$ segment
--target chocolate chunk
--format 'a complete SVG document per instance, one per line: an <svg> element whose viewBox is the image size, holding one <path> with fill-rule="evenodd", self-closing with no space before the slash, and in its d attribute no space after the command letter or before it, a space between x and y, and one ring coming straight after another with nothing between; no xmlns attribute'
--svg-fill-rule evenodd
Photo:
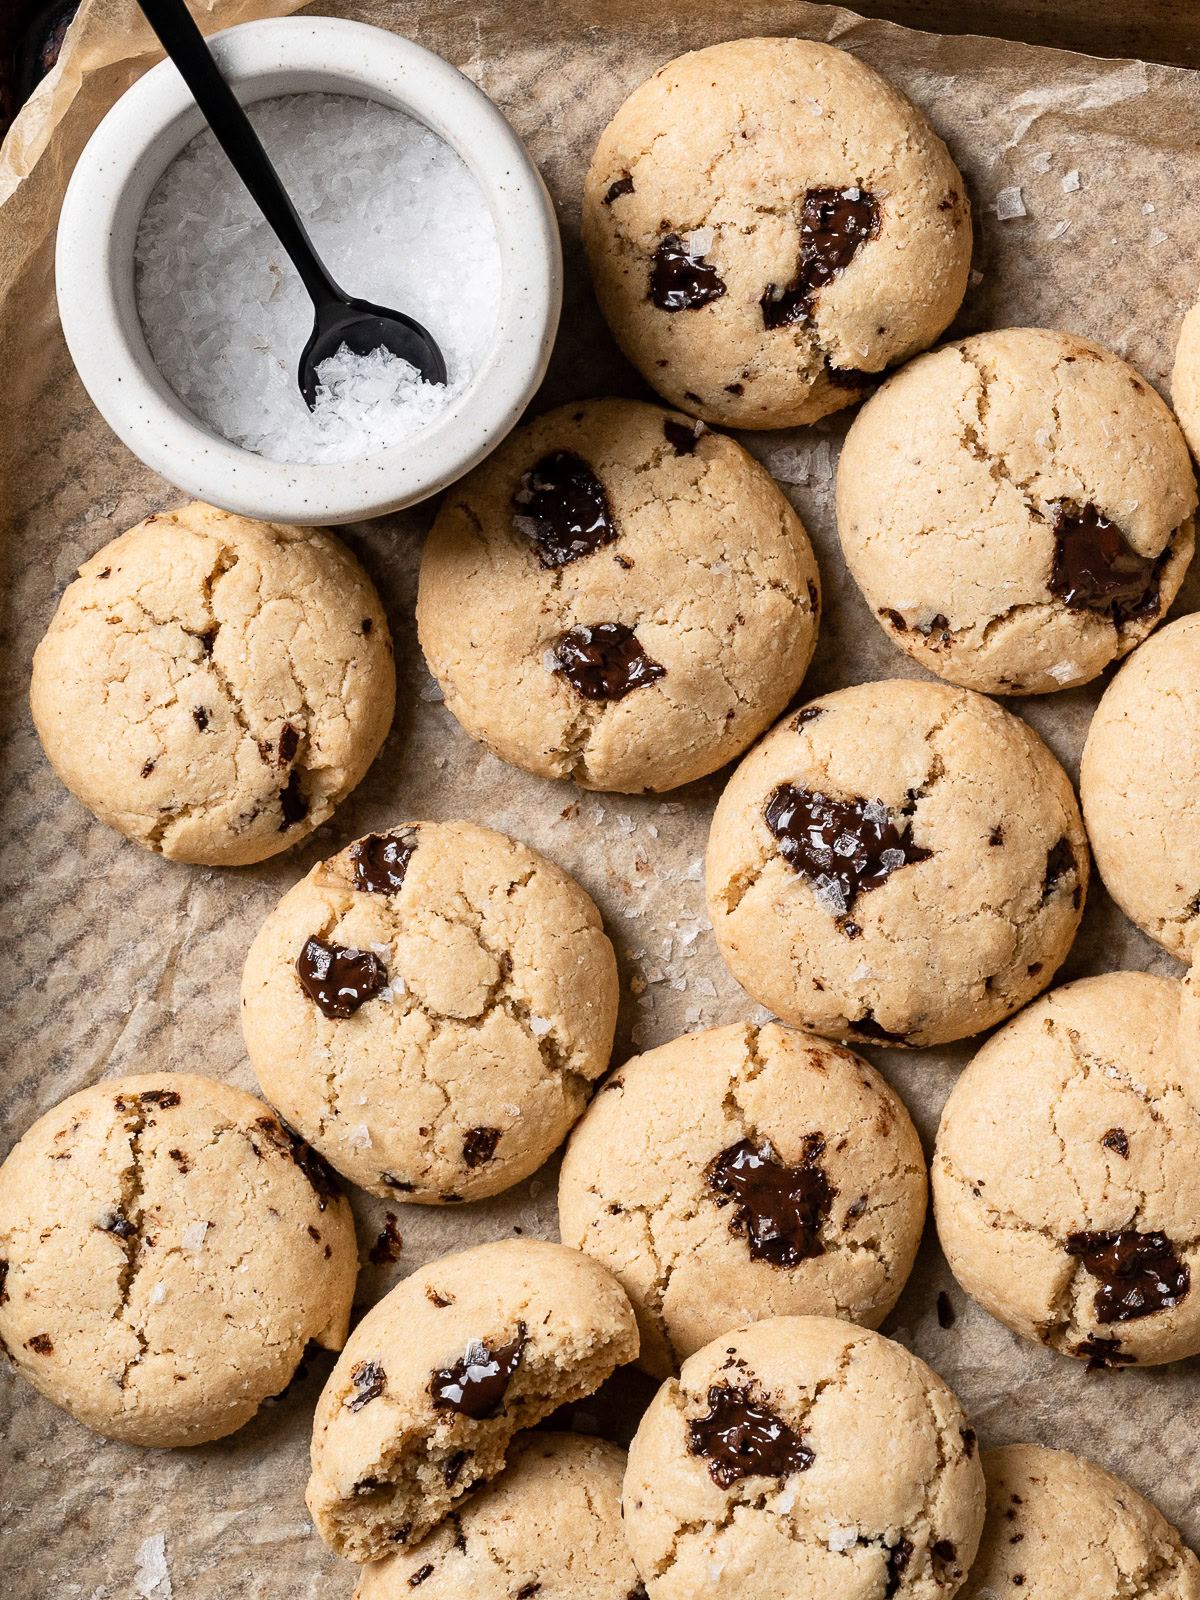
<svg viewBox="0 0 1200 1600"><path fill-rule="evenodd" d="M826 708L818 705L810 705L801 709L793 719L792 726L793 731L797 731L804 724L826 714Z"/></svg>
<svg viewBox="0 0 1200 1600"><path fill-rule="evenodd" d="M892 1032L882 1027L875 1019L872 1012L868 1009L862 1017L851 1022L850 1026L855 1033L864 1038L884 1043L893 1043L902 1044L907 1042L907 1036L903 1033Z"/></svg>
<svg viewBox="0 0 1200 1600"><path fill-rule="evenodd" d="M349 850L355 888L363 892L390 894L398 892L403 884L409 863L417 847L418 837L415 828L400 833L385 835L372 834L352 844Z"/></svg>
<svg viewBox="0 0 1200 1600"><path fill-rule="evenodd" d="M1042 895L1043 903L1047 900L1064 878L1073 873L1078 877L1078 866L1072 846L1068 838L1064 834L1047 853Z"/></svg>
<svg viewBox="0 0 1200 1600"><path fill-rule="evenodd" d="M539 1593L542 1587L540 1582L534 1581L524 1585L517 1591L516 1600L532 1600L532 1597Z"/></svg>
<svg viewBox="0 0 1200 1600"><path fill-rule="evenodd" d="M586 461L571 451L559 450L544 456L521 476L519 487L512 497L515 524L519 532L533 541L542 568L558 569L615 541L619 535L604 486Z"/></svg>
<svg viewBox="0 0 1200 1600"><path fill-rule="evenodd" d="M812 881L822 904L837 916L849 910L859 893L878 887L897 869L929 859L932 852L913 843L908 822L901 831L891 820L887 808L880 801L856 797L847 801L835 800L801 786L785 783L774 790L765 810L766 824L779 841L780 853L796 871Z"/></svg>
<svg viewBox="0 0 1200 1600"><path fill-rule="evenodd" d="M887 1562L887 1576L885 1590L885 1600L891 1600L901 1586L904 1572L908 1565L913 1552L913 1546L910 1540L902 1538L898 1543L888 1549Z"/></svg>
<svg viewBox="0 0 1200 1600"><path fill-rule="evenodd" d="M353 1412L359 1411L368 1403L383 1393L386 1386L386 1375L380 1363L373 1361L361 1361L352 1368L350 1376L356 1393L344 1402L346 1408Z"/></svg>
<svg viewBox="0 0 1200 1600"><path fill-rule="evenodd" d="M171 1109L177 1107L181 1104L181 1097L179 1093L172 1090L154 1089L140 1092L138 1098L143 1107L148 1106L155 1107L159 1109Z"/></svg>
<svg viewBox="0 0 1200 1600"><path fill-rule="evenodd" d="M726 286L714 267L699 256L690 254L680 236L672 232L663 237L654 253L650 272L648 297L656 307L669 313L700 308L725 294Z"/></svg>
<svg viewBox="0 0 1200 1600"><path fill-rule="evenodd" d="M427 1299L437 1308L445 1308L454 1303L453 1297L448 1297L442 1295L431 1287L427 1286L425 1291Z"/></svg>
<svg viewBox="0 0 1200 1600"><path fill-rule="evenodd" d="M295 965L301 986L325 1016L331 1019L348 1019L364 1004L378 994L387 984L387 970L375 953L328 944L312 936L308 939Z"/></svg>
<svg viewBox="0 0 1200 1600"><path fill-rule="evenodd" d="M385 1213L384 1225L369 1253L369 1260L376 1265L392 1263L398 1259L403 1249L403 1240L397 1226L397 1215L389 1211Z"/></svg>
<svg viewBox="0 0 1200 1600"><path fill-rule="evenodd" d="M143 764L140 775L143 779L148 777L154 771L156 764L155 759L147 759Z"/></svg>
<svg viewBox="0 0 1200 1600"><path fill-rule="evenodd" d="M664 421L664 434L667 441L672 447L677 457L694 454L699 438L706 431L704 424L698 421L693 425L688 425L669 418Z"/></svg>
<svg viewBox="0 0 1200 1600"><path fill-rule="evenodd" d="M452 1411L479 1421L499 1415L510 1382L521 1360L526 1341L525 1323L519 1322L517 1336L511 1343L493 1350L478 1340L472 1340L461 1358L446 1369L436 1370L431 1377L430 1392L435 1409Z"/></svg>
<svg viewBox="0 0 1200 1600"><path fill-rule="evenodd" d="M813 294L845 269L865 241L879 233L879 208L873 196L858 187L844 189L816 189L806 192L801 217L801 247L796 274L782 289L773 283L766 286L760 301L764 326L772 330L810 317Z"/></svg>
<svg viewBox="0 0 1200 1600"><path fill-rule="evenodd" d="M286 768L292 763L299 747L300 737L299 731L289 724L285 724L279 736L278 745L278 763L281 768Z"/></svg>
<svg viewBox="0 0 1200 1600"><path fill-rule="evenodd" d="M255 1126L270 1140L274 1147L289 1157L305 1176L317 1197L319 1210L324 1211L330 1199L338 1197L342 1192L332 1170L320 1155L292 1128L281 1119L262 1117L255 1120Z"/></svg>
<svg viewBox="0 0 1200 1600"><path fill-rule="evenodd" d="M1129 1159L1129 1143L1128 1136L1122 1128L1111 1128L1103 1135L1100 1141L1103 1147L1111 1150L1123 1159Z"/></svg>
<svg viewBox="0 0 1200 1600"><path fill-rule="evenodd" d="M463 1159L468 1167L474 1169L492 1160L503 1130L486 1127L476 1127L468 1131L463 1142Z"/></svg>
<svg viewBox="0 0 1200 1600"><path fill-rule="evenodd" d="M706 1168L705 1177L710 1188L718 1195L717 1205L735 1204L729 1231L746 1236L750 1257L786 1269L825 1253L820 1231L836 1193L817 1160L824 1151L824 1140L820 1133L808 1136L800 1165L787 1166L778 1159L770 1141L743 1139L721 1152Z"/></svg>
<svg viewBox="0 0 1200 1600"><path fill-rule="evenodd" d="M435 1567L430 1563L426 1563L411 1574L408 1580L408 1586L415 1588L421 1585L433 1572Z"/></svg>
<svg viewBox="0 0 1200 1600"><path fill-rule="evenodd" d="M471 1453L464 1450L456 1452L447 1459L443 1466L442 1471L443 1480L447 1488L453 1487Z"/></svg>
<svg viewBox="0 0 1200 1600"><path fill-rule="evenodd" d="M368 617L361 620L361 630L364 636L369 636L373 629L374 624L372 618Z"/></svg>
<svg viewBox="0 0 1200 1600"><path fill-rule="evenodd" d="M200 731L204 731L209 727L210 715L208 709L202 706L198 706L193 709L192 715L196 725Z"/></svg>
<svg viewBox="0 0 1200 1600"><path fill-rule="evenodd" d="M1145 557L1133 550L1117 527L1090 502L1081 507L1068 501L1059 504L1055 524L1055 550L1048 589L1070 609L1107 613L1118 627L1154 616L1160 607L1159 579L1164 557L1169 554L1170 545L1159 559Z"/></svg>
<svg viewBox="0 0 1200 1600"><path fill-rule="evenodd" d="M0 1305L7 1303L9 1297L7 1292L6 1283L9 1270L9 1263L7 1259L0 1259Z"/></svg>
<svg viewBox="0 0 1200 1600"><path fill-rule="evenodd" d="M632 629L621 623L602 623L590 626L576 626L562 636L554 652L558 672L586 699L598 701L617 701L634 690L665 677L666 669L646 654Z"/></svg>
<svg viewBox="0 0 1200 1600"><path fill-rule="evenodd" d="M293 768L286 784L280 792L280 801L282 820L278 831L283 832L307 818L309 808L308 801L301 791L298 769Z"/></svg>
<svg viewBox="0 0 1200 1600"><path fill-rule="evenodd" d="M1089 1373L1125 1365L1136 1364L1136 1356L1122 1351L1120 1339L1106 1339L1091 1335L1072 1347L1072 1352L1076 1357L1088 1357L1086 1369Z"/></svg>
<svg viewBox="0 0 1200 1600"><path fill-rule="evenodd" d="M1101 1281L1093 1302L1097 1320L1103 1324L1133 1320L1179 1305L1189 1292L1190 1276L1187 1266L1179 1260L1171 1241L1161 1232L1143 1233L1131 1230L1108 1232L1076 1232L1066 1239L1067 1254L1079 1258L1089 1274Z"/></svg>
<svg viewBox="0 0 1200 1600"><path fill-rule="evenodd" d="M707 1390L708 1414L689 1422L689 1453L706 1458L711 1478L723 1489L748 1476L782 1477L810 1468L815 1453L801 1441L800 1436L762 1402L752 1399L748 1391L727 1385L714 1385Z"/></svg>
<svg viewBox="0 0 1200 1600"><path fill-rule="evenodd" d="M940 1291L937 1297L936 1304L937 1317L939 1325L942 1329L947 1330L953 1326L956 1320L956 1313L949 1296L945 1291Z"/></svg>
<svg viewBox="0 0 1200 1600"><path fill-rule="evenodd" d="M634 182L630 174L625 173L611 184L603 198L603 205L610 206L619 197L634 192Z"/></svg>
<svg viewBox="0 0 1200 1600"><path fill-rule="evenodd" d="M941 1539L934 1542L932 1546L932 1553L938 1560L948 1563L956 1560L956 1547L950 1540Z"/></svg>
<svg viewBox="0 0 1200 1600"><path fill-rule="evenodd" d="M1002 824L997 824L991 831L988 840L989 847L999 847L1003 845L1005 840L1004 828Z"/></svg>
<svg viewBox="0 0 1200 1600"><path fill-rule="evenodd" d="M129 1238L137 1233L137 1225L118 1211L110 1214L103 1218L99 1224L100 1229L122 1239Z"/></svg>
<svg viewBox="0 0 1200 1600"><path fill-rule="evenodd" d="M51 1338L46 1332L32 1336L26 1343L26 1347L36 1353L47 1356L53 1353L53 1347Z"/></svg>
<svg viewBox="0 0 1200 1600"><path fill-rule="evenodd" d="M625 1600L649 1600L648 1593L643 1582L639 1579L629 1593Z"/></svg>

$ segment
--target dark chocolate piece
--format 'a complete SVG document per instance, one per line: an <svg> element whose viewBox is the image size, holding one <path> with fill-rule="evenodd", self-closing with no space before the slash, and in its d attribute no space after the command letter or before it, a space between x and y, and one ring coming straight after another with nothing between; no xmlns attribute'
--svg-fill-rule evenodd
<svg viewBox="0 0 1200 1600"><path fill-rule="evenodd" d="M650 272L648 297L656 307L669 313L700 308L725 294L726 286L714 267L701 256L692 255L678 234L671 232L663 237L653 255Z"/></svg>
<svg viewBox="0 0 1200 1600"><path fill-rule="evenodd" d="M510 1382L521 1361L526 1341L526 1326L520 1321L516 1338L508 1344L493 1350L478 1340L471 1341L462 1357L447 1368L436 1370L431 1377L430 1392L435 1410L455 1412L479 1421L499 1415Z"/></svg>
<svg viewBox="0 0 1200 1600"><path fill-rule="evenodd" d="M468 1130L463 1143L463 1160L468 1167L474 1169L490 1161L494 1156L496 1148L502 1135L502 1129L483 1127L477 1127Z"/></svg>
<svg viewBox="0 0 1200 1600"><path fill-rule="evenodd" d="M281 768L288 767L294 759L299 746L300 734L291 724L285 724L279 736L278 745L278 762Z"/></svg>
<svg viewBox="0 0 1200 1600"><path fill-rule="evenodd" d="M408 1582L409 1587L414 1588L419 1587L433 1572L435 1567L430 1563L426 1563L410 1575Z"/></svg>
<svg viewBox="0 0 1200 1600"><path fill-rule="evenodd" d="M781 1478L810 1467L815 1454L789 1426L763 1403L752 1398L747 1390L727 1385L712 1385L707 1392L708 1414L689 1422L689 1453L706 1458L710 1475L718 1486L725 1488L742 1479L754 1476Z"/></svg>
<svg viewBox="0 0 1200 1600"><path fill-rule="evenodd" d="M706 1182L718 1196L717 1205L735 1204L729 1231L746 1236L750 1257L786 1269L826 1252L820 1233L836 1193L817 1161L824 1151L824 1139L819 1133L807 1137L800 1165L786 1166L777 1157L770 1141L743 1139L720 1153L706 1168Z"/></svg>
<svg viewBox="0 0 1200 1600"><path fill-rule="evenodd" d="M1048 589L1070 609L1106 612L1118 627L1154 616L1160 605L1159 580L1162 558L1143 557L1130 546L1119 529L1091 501L1081 507L1068 501L1058 505L1055 527L1055 549Z"/></svg>
<svg viewBox="0 0 1200 1600"><path fill-rule="evenodd" d="M619 535L604 486L587 462L572 451L560 450L545 455L523 474L512 499L516 529L534 543L541 566L548 569L558 569L615 541Z"/></svg>
<svg viewBox="0 0 1200 1600"><path fill-rule="evenodd" d="M402 833L384 835L372 834L353 843L349 850L355 888L364 892L390 894L398 892L403 884L409 863L418 843L416 829L409 829Z"/></svg>
<svg viewBox="0 0 1200 1600"><path fill-rule="evenodd" d="M904 1572L908 1565L913 1552L913 1546L910 1540L902 1538L898 1543L888 1549L887 1560L887 1576L885 1590L885 1600L891 1600L901 1586Z"/></svg>
<svg viewBox="0 0 1200 1600"><path fill-rule="evenodd" d="M319 1210L324 1211L330 1199L338 1197L342 1192L332 1170L316 1150L283 1120L272 1117L256 1118L255 1126L279 1149L287 1154L304 1175L317 1196Z"/></svg>
<svg viewBox="0 0 1200 1600"><path fill-rule="evenodd" d="M443 1480L447 1488L453 1487L469 1457L470 1452L464 1450L453 1453L445 1462L442 1469Z"/></svg>
<svg viewBox="0 0 1200 1600"><path fill-rule="evenodd" d="M1088 1357L1086 1370L1090 1373L1126 1365L1136 1364L1136 1356L1122 1351L1120 1339L1106 1339L1091 1335L1072 1347L1072 1353L1077 1357Z"/></svg>
<svg viewBox="0 0 1200 1600"><path fill-rule="evenodd" d="M164 1110L178 1107L181 1103L181 1097L179 1093L173 1090L154 1089L140 1092L137 1098L143 1107L149 1106Z"/></svg>
<svg viewBox="0 0 1200 1600"><path fill-rule="evenodd" d="M1065 877L1074 873L1077 881L1077 893L1079 892L1078 879L1078 866L1073 848L1068 838L1064 834L1048 852L1043 882L1043 903L1048 899Z"/></svg>
<svg viewBox="0 0 1200 1600"><path fill-rule="evenodd" d="M632 629L621 623L601 623L589 626L576 626L562 636L554 652L558 672L587 700L616 701L638 688L665 677L666 669L646 654Z"/></svg>
<svg viewBox="0 0 1200 1600"><path fill-rule="evenodd" d="M1129 1156L1129 1138L1123 1129L1115 1127L1106 1132L1101 1139L1102 1146L1111 1150L1120 1157L1127 1160Z"/></svg>
<svg viewBox="0 0 1200 1600"><path fill-rule="evenodd" d="M1134 1320L1179 1305L1190 1290L1189 1268L1180 1261L1170 1240L1161 1232L1140 1233L1132 1229L1109 1232L1078 1232L1068 1236L1065 1247L1069 1255L1079 1258L1088 1273L1100 1281L1094 1297L1094 1309L1098 1321L1103 1324Z"/></svg>
<svg viewBox="0 0 1200 1600"><path fill-rule="evenodd" d="M387 970L375 953L328 944L312 936L308 939L295 965L302 987L327 1018L347 1019L387 985Z"/></svg>
<svg viewBox="0 0 1200 1600"><path fill-rule="evenodd" d="M816 189L806 192L801 217L801 248L795 276L782 289L773 283L766 286L760 302L764 326L770 330L809 318L814 293L843 271L865 241L879 233L879 209L875 197L858 187L844 189Z"/></svg>
<svg viewBox="0 0 1200 1600"><path fill-rule="evenodd" d="M389 1211L385 1213L384 1225L369 1253L371 1264L380 1265L391 1263L398 1259L403 1249L403 1240L397 1226L397 1215Z"/></svg>
<svg viewBox="0 0 1200 1600"><path fill-rule="evenodd" d="M26 1347L36 1353L47 1356L53 1354L53 1346L51 1338L47 1332L32 1336L26 1343Z"/></svg>
<svg viewBox="0 0 1200 1600"><path fill-rule="evenodd" d="M292 768L287 783L280 792L280 800L282 819L278 832L283 832L307 818L309 808L308 800L301 791L299 769Z"/></svg>
<svg viewBox="0 0 1200 1600"><path fill-rule="evenodd" d="M611 184L603 198L603 205L610 206L619 197L634 192L634 182L630 174L625 173Z"/></svg>
<svg viewBox="0 0 1200 1600"><path fill-rule="evenodd" d="M850 1026L854 1032L862 1037L882 1043L902 1044L907 1042L907 1036L903 1033L892 1032L884 1028L876 1021L872 1012L868 1010L862 1017L851 1022Z"/></svg>
<svg viewBox="0 0 1200 1600"><path fill-rule="evenodd" d="M913 844L909 822L898 829L882 802L858 797L842 802L801 786L785 783L775 789L765 809L766 824L779 841L779 851L795 870L812 881L823 904L835 915L845 915L859 894L882 885L894 870L929 859L933 852Z"/></svg>
<svg viewBox="0 0 1200 1600"><path fill-rule="evenodd" d="M123 1240L136 1234L137 1230L136 1224L127 1218L117 1210L102 1219L98 1225L101 1229Z"/></svg>
<svg viewBox="0 0 1200 1600"><path fill-rule="evenodd" d="M198 706L193 709L192 716L199 731L206 731L209 725L210 715L208 709L202 706Z"/></svg>
<svg viewBox="0 0 1200 1600"><path fill-rule="evenodd" d="M373 1361L363 1361L356 1364L351 1371L351 1382L356 1392L344 1401L346 1408L353 1412L361 1410L364 1406L382 1393L386 1386L386 1375L380 1363Z"/></svg>

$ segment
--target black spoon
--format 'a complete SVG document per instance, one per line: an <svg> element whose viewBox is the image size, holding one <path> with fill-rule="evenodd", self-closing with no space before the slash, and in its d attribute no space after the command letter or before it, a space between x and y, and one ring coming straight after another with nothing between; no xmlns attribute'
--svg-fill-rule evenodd
<svg viewBox="0 0 1200 1600"><path fill-rule="evenodd" d="M440 348L425 328L406 314L348 296L333 280L316 253L303 224L242 107L221 74L184 0L137 0L142 11L195 98L217 140L294 265L314 304L314 328L301 356L298 369L299 388L310 410L316 406L317 367L344 344L362 356L382 347L414 366L428 383L446 383L447 370Z"/></svg>

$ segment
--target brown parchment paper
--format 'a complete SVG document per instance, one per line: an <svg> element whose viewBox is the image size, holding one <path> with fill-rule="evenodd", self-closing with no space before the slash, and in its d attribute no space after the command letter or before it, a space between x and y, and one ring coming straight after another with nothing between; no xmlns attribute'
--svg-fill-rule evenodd
<svg viewBox="0 0 1200 1600"><path fill-rule="evenodd" d="M59 66L18 121L0 160L0 446L7 522L2 724L6 752L0 856L6 890L1 1153L52 1103L102 1076L166 1066L212 1074L254 1089L238 1030L237 984L245 948L273 902L316 860L360 833L408 818L470 816L530 841L579 877L599 902L620 956L624 995L615 1058L697 1026L762 1015L721 967L704 916L700 862L722 774L664 798L591 795L524 776L474 746L448 715L422 663L413 622L417 561L432 507L341 531L380 587L396 638L400 691L396 725L369 776L326 827L290 853L255 868L215 872L145 855L96 823L60 787L39 750L26 707L30 655L76 565L129 524L184 497L125 452L93 410L66 357L53 304L51 239L71 163L101 114L156 55L132 0L88 0ZM737 35L787 32L834 40L891 76L932 118L967 177L979 237L972 283L955 332L1026 322L1075 329L1116 348L1164 392L1180 315L1193 298L1200 231L1200 77L1182 70L1075 56L981 39L928 36L797 0L749 0L734 12L696 0L474 0L338 0L311 7L405 32L458 64L498 102L529 146L554 196L564 233L567 290L562 333L538 408L581 395L642 392L597 316L578 242L579 188L593 144L615 107L643 77L679 51ZM302 1502L311 1411L331 1358L316 1357L282 1397L233 1438L189 1451L146 1452L93 1437L6 1372L0 1376L0 1589L13 1600L350 1596L354 1575L315 1539ZM1079 1450L1128 1477L1200 1546L1200 1363L1099 1375L1012 1337L957 1289L929 1231L912 1280L885 1330L919 1352L958 1390L985 1442L1031 1439ZM847 576L837 548L831 490L848 413L813 428L743 437L791 496L818 548L826 599L821 641L804 693L919 671L884 638ZM497 1200L449 1212L394 1205L405 1248L395 1265L364 1266L357 1299L365 1307L416 1266L445 1250L514 1232L555 1236L555 1165ZM1178 974L1175 963L1127 924L1097 885L1063 978L1124 966ZM867 1051L907 1099L929 1148L942 1102L972 1046L936 1052ZM1073 772L1099 686L1017 704ZM651 1386L630 1374L578 1409L576 1425L625 1437ZM281 0L191 0L207 27L293 9ZM383 1222L384 1205L355 1195L364 1259ZM1027 216L1002 223L994 214L997 191L1020 185ZM170 1576L157 1580L138 1550L162 1533ZM947 1290L958 1320L943 1331L934 1310L938 1291ZM1175 611L1200 605L1200 575L1186 584ZM635 993L654 966L666 977Z"/></svg>

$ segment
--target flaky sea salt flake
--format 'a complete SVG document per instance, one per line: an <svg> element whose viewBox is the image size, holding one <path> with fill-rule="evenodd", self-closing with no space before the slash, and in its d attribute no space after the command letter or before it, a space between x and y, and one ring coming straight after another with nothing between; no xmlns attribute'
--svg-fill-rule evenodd
<svg viewBox="0 0 1200 1600"><path fill-rule="evenodd" d="M136 1553L136 1570L134 1576L135 1593L143 1600L172 1600L173 1590L165 1550L165 1534L160 1532L147 1537L139 1546Z"/></svg>
<svg viewBox="0 0 1200 1600"><path fill-rule="evenodd" d="M1000 190L996 195L995 212L998 220L1005 221L1023 217L1027 215L1020 186L1011 186Z"/></svg>
<svg viewBox="0 0 1200 1600"><path fill-rule="evenodd" d="M1064 175L1061 186L1064 193L1078 192L1082 187L1080 176L1078 169L1071 169Z"/></svg>

